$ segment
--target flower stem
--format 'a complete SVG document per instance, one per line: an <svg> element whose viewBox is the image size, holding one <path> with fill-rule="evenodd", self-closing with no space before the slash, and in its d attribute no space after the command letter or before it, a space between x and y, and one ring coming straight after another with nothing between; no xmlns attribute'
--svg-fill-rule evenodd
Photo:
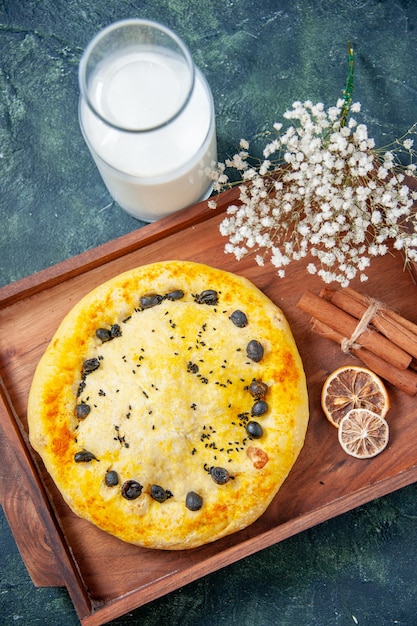
<svg viewBox="0 0 417 626"><path fill-rule="evenodd" d="M344 101L340 117L340 121L341 127L345 126L348 118L350 109L352 102L352 97L354 85L354 54L353 49L351 46L350 41L348 41L348 74L345 88L343 94L343 101Z"/></svg>

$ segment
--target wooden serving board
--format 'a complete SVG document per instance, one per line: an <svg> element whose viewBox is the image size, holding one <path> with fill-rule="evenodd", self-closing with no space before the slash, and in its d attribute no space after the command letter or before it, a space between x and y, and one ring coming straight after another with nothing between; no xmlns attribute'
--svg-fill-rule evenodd
<svg viewBox="0 0 417 626"><path fill-rule="evenodd" d="M319 279L307 276L303 264L292 264L284 280L278 278L272 266L259 267L250 256L239 262L223 252L225 241L219 233L218 226L228 205L237 200L237 190L221 195L216 211L202 203L15 283L0 289L0 499L23 559L36 586L66 586L81 622L87 626L100 625L194 580L321 522L417 480L417 450L414 444L417 429L416 400L388 385L392 407L388 417L391 434L389 446L382 454L368 461L354 459L343 452L337 441L337 432L323 416L320 406L321 386L329 373L341 365L353 361L334 344L310 333L310 318L295 306L306 289L318 292L323 286ZM306 371L310 402L310 421L304 447L290 475L264 515L249 528L208 545L188 551L173 552L149 550L126 544L77 517L69 510L28 442L26 413L28 393L36 365L62 318L83 295L99 284L125 270L147 263L170 259L193 260L244 275L251 280L284 311L292 328ZM363 285L352 283L353 287L383 301L411 320L417 323L417 294L412 275L403 269L402 259L389 256L374 260L368 282Z"/></svg>

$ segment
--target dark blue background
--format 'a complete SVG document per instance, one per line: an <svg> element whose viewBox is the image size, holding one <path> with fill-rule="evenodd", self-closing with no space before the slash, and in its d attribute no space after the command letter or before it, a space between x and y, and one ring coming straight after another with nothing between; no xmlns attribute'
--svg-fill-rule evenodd
<svg viewBox="0 0 417 626"><path fill-rule="evenodd" d="M356 53L355 99L362 103L362 114L354 116L368 125L369 133L381 147L403 134L417 119L417 1L405 0L0 0L0 285L4 285L141 226L112 202L93 164L78 127L77 108L78 94L77 71L81 52L95 33L111 22L131 16L159 20L182 36L211 85L216 106L219 155L221 161L234 152L242 136L251 141L255 151L262 149L261 137L295 100L311 99L331 106L343 92L347 68L347 40L351 41ZM415 626L417 622L417 494L415 484L236 563L112 622L119 625L256 626L352 626ZM0 625L72 626L79 623L65 589L35 589L27 573L4 516L0 514Z"/></svg>

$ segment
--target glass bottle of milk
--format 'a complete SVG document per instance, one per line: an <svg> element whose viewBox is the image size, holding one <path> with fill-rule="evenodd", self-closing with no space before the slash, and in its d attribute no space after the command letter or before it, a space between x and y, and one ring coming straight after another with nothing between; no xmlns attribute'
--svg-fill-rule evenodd
<svg viewBox="0 0 417 626"><path fill-rule="evenodd" d="M174 33L159 24L145 20L124 20L107 27L96 36L85 50L79 66L80 91L79 116L81 130L105 184L113 197L122 208L135 217L150 222L170 214L208 197L211 192L211 181L207 172L217 160L217 152L213 98L206 80L194 63L186 46Z"/></svg>

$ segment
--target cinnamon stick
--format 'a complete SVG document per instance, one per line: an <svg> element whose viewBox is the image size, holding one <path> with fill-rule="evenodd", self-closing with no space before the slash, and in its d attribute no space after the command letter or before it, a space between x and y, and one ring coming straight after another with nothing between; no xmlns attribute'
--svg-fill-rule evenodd
<svg viewBox="0 0 417 626"><path fill-rule="evenodd" d="M398 326L405 333L409 335L412 339L416 340L417 336L417 324L410 321L388 307L383 307L385 308L380 311L380 315L390 320ZM344 291L363 304L368 305L369 302L366 296L356 291L349 287L346 287Z"/></svg>
<svg viewBox="0 0 417 626"><path fill-rule="evenodd" d="M400 370L394 367L385 360L377 356L365 348L352 348L352 353L358 358L370 369L382 378L383 378L408 395L414 397L417 393L417 373L410 370ZM343 335L334 330L319 320L314 319L312 325L312 331L317 334L323 337L334 341L340 344L343 340Z"/></svg>
<svg viewBox="0 0 417 626"><path fill-rule="evenodd" d="M398 322L384 315L388 309L379 309L370 321L375 328L396 345L401 348L412 356L417 358L417 334L415 335ZM369 307L369 302L366 297L358 297L362 295L348 289L338 290L333 290L329 288L325 288L320 295L357 319L361 319Z"/></svg>
<svg viewBox="0 0 417 626"><path fill-rule="evenodd" d="M306 291L298 303L299 308L325 324L342 335L343 338L350 338L353 334L359 321L336 306L324 299L308 291ZM407 369L411 362L412 358L408 353L403 350L379 333L366 329L359 338L361 346L367 349L374 354L385 360L393 366L401 370Z"/></svg>

